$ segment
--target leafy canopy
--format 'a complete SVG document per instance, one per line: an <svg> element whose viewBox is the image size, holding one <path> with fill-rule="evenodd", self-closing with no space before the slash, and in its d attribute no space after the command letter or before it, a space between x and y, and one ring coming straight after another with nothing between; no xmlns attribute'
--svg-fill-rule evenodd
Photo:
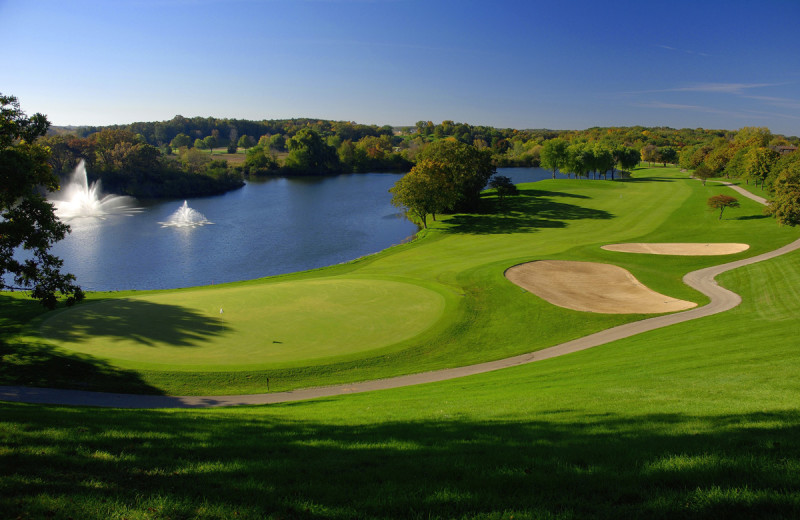
<svg viewBox="0 0 800 520"><path fill-rule="evenodd" d="M769 203L767 212L776 218L779 223L794 226L800 224L800 152L796 152L781 160L776 167L777 176L773 184L773 196Z"/></svg>
<svg viewBox="0 0 800 520"><path fill-rule="evenodd" d="M29 118L21 111L17 98L0 94L0 289L12 289L30 290L31 296L49 308L55 308L59 294L65 295L67 304L71 305L85 297L82 291L75 283L74 275L60 273L63 261L49 252L50 247L65 236L70 228L55 217L54 208L40 193L40 189L54 191L59 188L58 178L53 173L48 163L49 149L35 143L36 139L46 133L49 123L44 115L37 113Z"/></svg>
<svg viewBox="0 0 800 520"><path fill-rule="evenodd" d="M737 199L731 196L725 195L717 195L709 198L707 202L708 206L713 210L720 209L719 219L721 219L725 208L733 208L741 206Z"/></svg>

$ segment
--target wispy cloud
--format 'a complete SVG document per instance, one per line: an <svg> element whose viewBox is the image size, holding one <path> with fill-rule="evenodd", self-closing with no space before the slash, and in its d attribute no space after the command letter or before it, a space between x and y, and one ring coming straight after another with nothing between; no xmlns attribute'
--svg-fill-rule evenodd
<svg viewBox="0 0 800 520"><path fill-rule="evenodd" d="M742 95L746 90L758 88L781 86L784 83L704 83L695 85L670 89L663 90L663 92L699 92L720 93Z"/></svg>
<svg viewBox="0 0 800 520"><path fill-rule="evenodd" d="M752 99L761 101L765 101L769 105L782 108L795 109L795 110L800 109L800 101L786 98L773 97L767 96L756 96L749 95L745 96L742 96L748 99Z"/></svg>
<svg viewBox="0 0 800 520"><path fill-rule="evenodd" d="M738 118L749 119L753 119L754 117L753 113L742 112L723 110L711 107L683 104L668 103L656 101L633 104L637 107L646 108L680 110L706 113L730 116ZM759 115L758 118L763 118L763 115Z"/></svg>
<svg viewBox="0 0 800 520"><path fill-rule="evenodd" d="M687 86L662 89L657 89L625 92L624 94L645 94L654 93L685 92L718 93L736 95L744 95L747 90L759 88L773 87L785 85L785 83L701 83Z"/></svg>
<svg viewBox="0 0 800 520"><path fill-rule="evenodd" d="M675 52L706 57L710 57L711 55L706 53L690 50L682 49L666 45L660 44L655 46L669 51Z"/></svg>
<svg viewBox="0 0 800 520"><path fill-rule="evenodd" d="M632 105L642 108L648 108L689 111L713 114L729 116L744 119L772 119L776 117L781 118L795 120L800 120L800 116L796 116L791 114L749 110L736 111L724 110L711 107L697 105L668 103L657 101L651 101L653 102L639 103Z"/></svg>

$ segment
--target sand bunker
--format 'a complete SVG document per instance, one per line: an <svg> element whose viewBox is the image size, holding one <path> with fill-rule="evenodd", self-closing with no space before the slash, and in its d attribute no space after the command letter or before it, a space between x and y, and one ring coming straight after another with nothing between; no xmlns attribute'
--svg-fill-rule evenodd
<svg viewBox="0 0 800 520"><path fill-rule="evenodd" d="M669 297L651 290L640 283L629 271L613 265L587 262L565 261L537 261L510 267L504 275L512 282L551 303L566 308L581 311L611 314L623 314L664 313L684 310L695 307L695 303Z"/></svg>
<svg viewBox="0 0 800 520"><path fill-rule="evenodd" d="M664 255L697 256L708 256L725 255L738 253L749 249L749 245L740 243L626 243L622 244L603 245L601 249L620 252L653 254Z"/></svg>

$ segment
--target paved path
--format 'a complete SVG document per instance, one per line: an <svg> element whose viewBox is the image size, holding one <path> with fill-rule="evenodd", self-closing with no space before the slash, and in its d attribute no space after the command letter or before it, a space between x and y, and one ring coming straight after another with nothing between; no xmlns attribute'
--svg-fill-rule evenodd
<svg viewBox="0 0 800 520"><path fill-rule="evenodd" d="M0 386L0 400L32 403L74 405L125 408L200 408L224 406L271 404L379 390L435 382L493 371L543 360L587 349L656 329L716 314L733 308L741 302L741 298L736 294L719 286L714 278L720 273L769 259L800 249L800 239L777 250L753 257L703 269L689 273L683 279L686 284L708 296L711 301L708 305L683 312L651 318L619 326L538 351L500 360L462 367L363 382L274 393L222 396L159 396L94 392L71 390L35 388L16 386ZM764 203L764 199L726 182L727 185L751 199Z"/></svg>
<svg viewBox="0 0 800 520"><path fill-rule="evenodd" d="M725 186L729 187L748 198L749 198L763 205L767 205L767 199L754 194L740 187L729 182L723 181L715 181Z"/></svg>

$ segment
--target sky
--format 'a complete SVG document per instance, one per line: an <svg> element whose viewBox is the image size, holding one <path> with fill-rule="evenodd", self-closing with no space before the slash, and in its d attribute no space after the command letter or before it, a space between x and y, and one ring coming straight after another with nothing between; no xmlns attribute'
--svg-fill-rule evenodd
<svg viewBox="0 0 800 520"><path fill-rule="evenodd" d="M0 93L17 97L25 113L44 113L54 125L101 125L168 120L177 115L260 120L305 117L384 125L411 125L420 120L446 120L505 128L583 129L595 126L660 126L734 130L746 126L765 126L787 136L800 135L800 0L673 0L669 2L574 0L97 0L0 0Z"/></svg>

